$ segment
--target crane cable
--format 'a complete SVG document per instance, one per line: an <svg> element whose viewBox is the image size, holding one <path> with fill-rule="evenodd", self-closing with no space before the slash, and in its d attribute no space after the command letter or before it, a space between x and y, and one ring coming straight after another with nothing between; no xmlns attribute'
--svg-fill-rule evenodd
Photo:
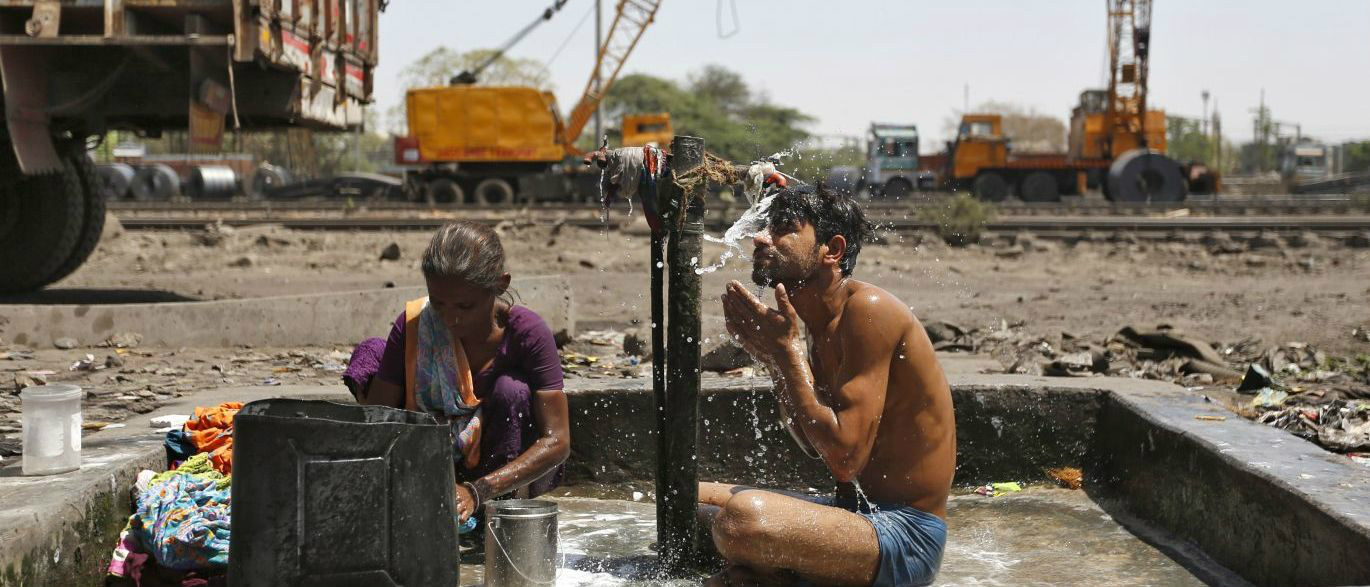
<svg viewBox="0 0 1370 587"><path fill-rule="evenodd" d="M716 18L717 34L719 39L727 39L734 36L740 32L740 21L737 10L736 0L727 0L730 5L733 24L731 32L724 33L724 16L723 5L725 0L718 0L716 7Z"/></svg>
<svg viewBox="0 0 1370 587"><path fill-rule="evenodd" d="M588 20L590 16L594 13L595 5L592 3L586 12L574 28L557 48L550 58L545 61L543 65L543 69L545 73L550 73L550 66L560 55L567 46Z"/></svg>

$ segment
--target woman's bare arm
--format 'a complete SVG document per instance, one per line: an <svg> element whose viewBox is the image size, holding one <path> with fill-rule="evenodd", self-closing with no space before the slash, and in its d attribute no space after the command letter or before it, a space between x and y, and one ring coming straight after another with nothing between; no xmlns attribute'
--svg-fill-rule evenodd
<svg viewBox="0 0 1370 587"><path fill-rule="evenodd" d="M538 390L535 395L533 410L541 435L535 443L511 462L472 483L483 501L521 488L537 480L565 461L570 452L569 411L566 397L563 390ZM465 486L458 486L458 504L463 519L470 514L470 508L474 501Z"/></svg>
<svg viewBox="0 0 1370 587"><path fill-rule="evenodd" d="M364 405L379 405L403 409L404 405L404 392L401 386L381 380L379 377L372 377L363 395L358 398L358 402Z"/></svg>

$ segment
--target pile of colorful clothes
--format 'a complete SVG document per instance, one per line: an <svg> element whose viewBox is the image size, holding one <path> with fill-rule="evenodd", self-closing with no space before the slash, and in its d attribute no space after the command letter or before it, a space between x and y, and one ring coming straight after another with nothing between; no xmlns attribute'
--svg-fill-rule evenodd
<svg viewBox="0 0 1370 587"><path fill-rule="evenodd" d="M135 511L121 533L108 570L107 585L146 587L176 586L197 587L225 584L229 553L231 493L232 421L242 403L227 403L211 408L199 407L182 428L167 433L168 470L164 472L142 471L136 485Z"/></svg>

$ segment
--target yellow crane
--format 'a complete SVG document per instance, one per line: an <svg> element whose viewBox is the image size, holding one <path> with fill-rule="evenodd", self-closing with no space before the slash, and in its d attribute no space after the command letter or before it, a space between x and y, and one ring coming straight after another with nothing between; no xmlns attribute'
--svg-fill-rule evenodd
<svg viewBox="0 0 1370 587"><path fill-rule="evenodd" d="M411 194L434 203L510 204L520 199L564 199L574 196L578 183L590 184L593 178L579 183L577 173L565 171L564 160L582 154L575 144L658 11L661 0L618 0L610 27L597 52L595 66L580 97L565 121L561 118L555 97L549 92L529 87L473 85L482 70L541 22L551 18L566 0L560 0L475 70L456 76L450 86L411 89L405 96L410 136L395 138L396 162L405 167L405 184Z"/></svg>

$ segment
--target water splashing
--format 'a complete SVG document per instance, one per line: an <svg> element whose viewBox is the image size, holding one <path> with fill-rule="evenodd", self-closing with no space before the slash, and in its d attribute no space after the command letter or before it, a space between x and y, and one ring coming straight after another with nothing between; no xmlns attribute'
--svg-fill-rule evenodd
<svg viewBox="0 0 1370 587"><path fill-rule="evenodd" d="M740 243L742 239L751 237L765 229L768 221L768 211L776 194L771 194L763 198L750 207L734 224L727 229L721 238L705 234L704 237L707 241L724 245L728 247L720 257L717 262L706 267L696 267L695 272L700 275L713 272L723 267L730 258L735 257L746 259L747 255Z"/></svg>

